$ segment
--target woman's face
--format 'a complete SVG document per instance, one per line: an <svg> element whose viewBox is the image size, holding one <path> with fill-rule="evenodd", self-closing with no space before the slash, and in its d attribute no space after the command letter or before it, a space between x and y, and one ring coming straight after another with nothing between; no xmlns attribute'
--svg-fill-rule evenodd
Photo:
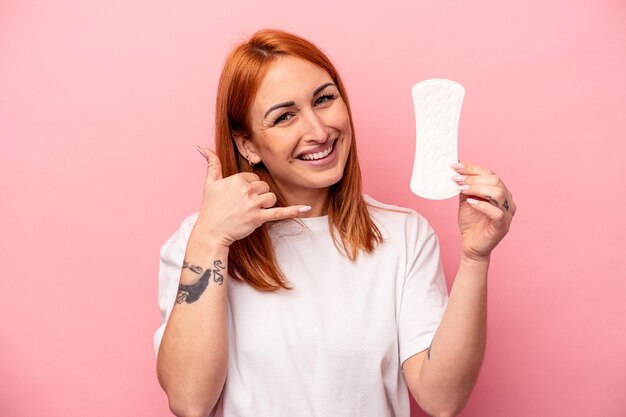
<svg viewBox="0 0 626 417"><path fill-rule="evenodd" d="M323 69L305 60L288 56L276 59L261 84L250 111L251 136L247 138L235 137L239 148L254 163L263 162L290 205L321 202L327 197L329 187L341 180L351 144L352 134L347 108L329 74Z"/></svg>

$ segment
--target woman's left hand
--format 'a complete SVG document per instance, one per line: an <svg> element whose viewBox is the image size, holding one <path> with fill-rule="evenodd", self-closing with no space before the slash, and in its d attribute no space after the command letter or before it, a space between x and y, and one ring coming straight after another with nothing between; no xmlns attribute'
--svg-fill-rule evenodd
<svg viewBox="0 0 626 417"><path fill-rule="evenodd" d="M494 172L487 168L467 163L462 163L462 168L454 168L457 173L453 178L457 184L466 188L459 196L460 200L458 215L459 226L462 238L462 244L463 256L476 260L488 260L492 251L507 233L516 210L516 206L513 200L512 195L503 182Z"/></svg>

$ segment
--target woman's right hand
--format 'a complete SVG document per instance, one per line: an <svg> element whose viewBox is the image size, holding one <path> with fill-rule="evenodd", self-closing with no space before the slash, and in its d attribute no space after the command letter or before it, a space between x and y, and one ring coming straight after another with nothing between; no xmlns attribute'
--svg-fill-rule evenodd
<svg viewBox="0 0 626 417"><path fill-rule="evenodd" d="M265 222L297 217L311 208L302 205L272 208L276 202L276 195L271 192L268 184L260 179L256 174L248 172L238 173L225 178L222 177L221 164L219 158L211 149L198 147L199 152L206 158L208 165L207 173L200 213L190 235L190 241L221 247L228 247L236 240L242 239L250 234Z"/></svg>

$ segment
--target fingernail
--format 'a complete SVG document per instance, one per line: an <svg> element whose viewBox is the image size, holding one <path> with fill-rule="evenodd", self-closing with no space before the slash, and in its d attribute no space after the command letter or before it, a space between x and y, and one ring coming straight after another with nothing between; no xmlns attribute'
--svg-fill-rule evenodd
<svg viewBox="0 0 626 417"><path fill-rule="evenodd" d="M298 209L298 211L302 213L310 211L313 208L310 206L304 206Z"/></svg>
<svg viewBox="0 0 626 417"><path fill-rule="evenodd" d="M468 185L463 185L459 187L459 189L460 191L464 191L470 188L470 186Z"/></svg>
<svg viewBox="0 0 626 417"><path fill-rule="evenodd" d="M197 144L197 148L200 154L206 158L208 159L208 157L201 147L198 145Z"/></svg>
<svg viewBox="0 0 626 417"><path fill-rule="evenodd" d="M472 199L473 198L469 198L466 200L469 204L474 205L478 204L478 200Z"/></svg>
<svg viewBox="0 0 626 417"><path fill-rule="evenodd" d="M459 175L457 174L450 177L455 181L464 181L466 178L467 177L463 175Z"/></svg>
<svg viewBox="0 0 626 417"><path fill-rule="evenodd" d="M449 165L454 169L462 169L464 168L464 164L460 162L456 162L458 163L453 163Z"/></svg>

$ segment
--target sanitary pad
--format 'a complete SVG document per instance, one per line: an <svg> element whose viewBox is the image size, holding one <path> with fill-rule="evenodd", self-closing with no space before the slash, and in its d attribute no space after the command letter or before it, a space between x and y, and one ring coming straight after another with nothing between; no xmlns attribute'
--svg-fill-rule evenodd
<svg viewBox="0 0 626 417"><path fill-rule="evenodd" d="M458 126L461 108L465 92L464 87L454 81L443 79L430 79L415 84L412 88L412 93L415 111L416 123L416 146L414 163L410 186L413 193L424 198L438 200L450 198L459 194L458 184L450 178L457 173L449 165L458 161Z"/></svg>

